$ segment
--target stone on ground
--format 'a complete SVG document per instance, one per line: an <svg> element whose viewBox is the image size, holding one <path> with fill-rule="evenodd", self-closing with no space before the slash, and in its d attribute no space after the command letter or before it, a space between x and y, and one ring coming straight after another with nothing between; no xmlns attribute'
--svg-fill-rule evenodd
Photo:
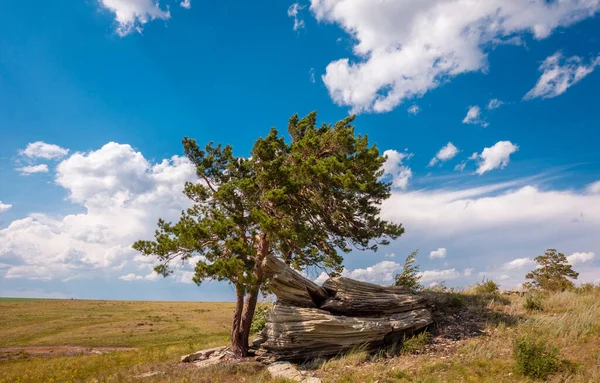
<svg viewBox="0 0 600 383"><path fill-rule="evenodd" d="M221 347L217 347L198 351L194 353L187 355L181 357L181 363L187 363L192 362L200 360L205 360L209 358L215 354L219 354L225 352L227 348L225 345Z"/></svg>
<svg viewBox="0 0 600 383"><path fill-rule="evenodd" d="M304 383L321 383L321 379L314 377L304 377L300 371L292 364L288 362L277 362L266 367L273 378L286 379L293 381Z"/></svg>

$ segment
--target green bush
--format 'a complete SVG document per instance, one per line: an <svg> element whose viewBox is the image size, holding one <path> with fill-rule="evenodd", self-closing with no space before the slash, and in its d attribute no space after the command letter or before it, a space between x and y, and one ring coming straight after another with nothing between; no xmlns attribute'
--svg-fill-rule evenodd
<svg viewBox="0 0 600 383"><path fill-rule="evenodd" d="M514 356L516 363L515 368L518 373L530 378L535 379L545 380L551 375L571 366L570 362L565 360L561 361L558 357L558 351L555 346L547 345L544 340L537 341L531 338L526 337L515 340L514 345Z"/></svg>
<svg viewBox="0 0 600 383"><path fill-rule="evenodd" d="M499 285L494 281L490 279L485 279L485 278L480 282L476 283L474 290L475 294L494 294L498 293L499 289Z"/></svg>
<svg viewBox="0 0 600 383"><path fill-rule="evenodd" d="M252 334L256 334L260 332L265 327L266 323L266 313L272 308L268 305L264 304L260 304L256 306L255 314L252 321L250 330Z"/></svg>
<svg viewBox="0 0 600 383"><path fill-rule="evenodd" d="M404 354L412 354L417 352L423 349L430 342L431 336L429 332L423 332L419 334L409 338L405 338L402 342L400 353Z"/></svg>
<svg viewBox="0 0 600 383"><path fill-rule="evenodd" d="M461 308L465 306L465 302L463 297L461 294L457 293L450 293L447 297L447 306L451 308Z"/></svg>
<svg viewBox="0 0 600 383"><path fill-rule="evenodd" d="M543 309L542 300L540 296L538 295L528 294L525 301L524 308L529 311L542 311Z"/></svg>
<svg viewBox="0 0 600 383"><path fill-rule="evenodd" d="M416 259L417 254L418 256L418 250L407 256L403 269L401 273L395 276L395 286L404 286L408 287L415 292L419 291L423 289L423 287L420 283L419 266L415 265Z"/></svg>

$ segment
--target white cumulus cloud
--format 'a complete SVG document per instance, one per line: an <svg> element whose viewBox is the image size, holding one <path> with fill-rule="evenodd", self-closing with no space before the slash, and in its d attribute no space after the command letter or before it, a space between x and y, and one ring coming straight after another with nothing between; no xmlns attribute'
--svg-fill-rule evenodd
<svg viewBox="0 0 600 383"><path fill-rule="evenodd" d="M186 9L190 9L191 7L191 0L183 0L180 4L180 6Z"/></svg>
<svg viewBox="0 0 600 383"><path fill-rule="evenodd" d="M441 259L446 257L447 253L447 252L446 248L437 248L439 249L430 252L429 258L432 259Z"/></svg>
<svg viewBox="0 0 600 383"><path fill-rule="evenodd" d="M504 264L503 268L508 270L515 269L520 269L526 266L531 266L535 264L534 260L530 258L518 258Z"/></svg>
<svg viewBox="0 0 600 383"><path fill-rule="evenodd" d="M170 18L170 10L163 8L158 0L100 0L100 4L114 14L115 20L117 24L116 32L121 36L125 36L135 31L141 33L144 25L148 22L157 19L161 19L166 20Z"/></svg>
<svg viewBox="0 0 600 383"><path fill-rule="evenodd" d="M177 219L182 209L190 205L182 191L184 182L196 179L195 168L187 159L176 156L157 163L151 163L129 145L109 143L99 149L86 153L75 153L57 165L56 182L69 193L69 198L84 209L81 213L56 216L33 214L25 218L16 220L0 231L0 262L11 266L0 271L1 276L8 279L22 278L45 280L61 280L102 275L111 276L139 274L138 270L151 271L154 264L153 260L140 255L130 247L136 239L151 239L159 216L168 220Z"/></svg>
<svg viewBox="0 0 600 383"><path fill-rule="evenodd" d="M50 144L40 141L36 141L38 142L29 143L26 148L20 151L20 154L27 157L32 158L53 159L60 158L65 156L68 154L68 150L54 144Z"/></svg>
<svg viewBox="0 0 600 383"><path fill-rule="evenodd" d="M442 279L464 287L471 282L474 271L467 272L463 270L472 268L497 281L502 277L502 288L515 288L524 281L525 274L536 267L533 258L543 253L550 246L568 255L583 250L597 254L600 247L600 194L591 194L584 188L553 189L547 186L536 186L537 182L544 183L544 177L537 176L500 183L485 184L480 186L461 186L400 191L393 190L390 198L383 202L381 213L383 219L402 224L408 229L401 239L390 244L384 251L401 254L429 243L443 243L445 248L461 256L453 257L447 269L460 270L460 275L453 279L447 277ZM589 260L584 267L577 267L580 282L594 282L600 274L600 267ZM580 217L580 212L585 212L585 222L573 223L573 217ZM419 261L423 270L428 269L428 257ZM352 257L348 256L345 262L351 262Z"/></svg>
<svg viewBox="0 0 600 383"><path fill-rule="evenodd" d="M456 279L461 276L459 272L455 269L447 269L443 270L426 270L417 274L421 277L421 282L425 283L435 281L446 281Z"/></svg>
<svg viewBox="0 0 600 383"><path fill-rule="evenodd" d="M385 176L391 177L392 186L399 189L406 190L408 187L409 182L413 175L411 169L403 164L404 159L408 160L413 154L399 152L395 150L386 150L383 155L388 157L386 161L383 165L384 175Z"/></svg>
<svg viewBox="0 0 600 383"><path fill-rule="evenodd" d="M600 56L597 57L588 64L584 64L583 60L579 57L575 56L568 58L564 58L561 52L556 52L555 54L546 58L539 68L543 72L534 88L529 91L524 97L525 100L536 98L551 98L556 97L566 92L568 88L574 85L591 73L600 63Z"/></svg>
<svg viewBox="0 0 600 383"><path fill-rule="evenodd" d="M321 285L328 279L329 279L329 275L325 272L321 272L319 276L314 280L315 283Z"/></svg>
<svg viewBox="0 0 600 383"><path fill-rule="evenodd" d="M350 106L353 112L383 112L390 111L405 100L421 95L434 88L449 78L469 72L488 70L488 52L497 43L518 44L521 36L531 34L537 40L546 38L558 27L565 27L596 14L600 8L600 0L562 0L558 1L536 0L527 1L521 0L391 0L374 2L370 0L311 0L310 9L318 21L334 23L350 35L355 43L353 50L355 58L341 58L328 64L323 79L331 97L337 104Z"/></svg>
<svg viewBox="0 0 600 383"><path fill-rule="evenodd" d="M575 265L585 263L592 261L595 257L595 253L591 252L583 253L585 252L577 252L567 256L567 260L571 265Z"/></svg>
<svg viewBox="0 0 600 383"><path fill-rule="evenodd" d="M0 213L2 213L8 211L13 206L10 204L5 204L0 201Z"/></svg>
<svg viewBox="0 0 600 383"><path fill-rule="evenodd" d="M440 149L434 158L430 159L429 166L433 166L439 161L444 162L449 160L456 156L456 155L459 151L457 147L450 142L448 142L448 144Z"/></svg>
<svg viewBox="0 0 600 383"><path fill-rule="evenodd" d="M587 185L586 189L588 193L593 194L600 194L600 181L597 181L588 185Z"/></svg>
<svg viewBox="0 0 600 383"><path fill-rule="evenodd" d="M476 171L476 173L480 175L484 173L498 168L502 169L508 165L510 159L510 155L516 152L520 148L516 145L515 145L509 141L500 141L491 147L484 149L481 154L480 154L475 157L471 155L470 159L477 158L479 159L479 165Z"/></svg>
<svg viewBox="0 0 600 383"><path fill-rule="evenodd" d="M379 284L383 285L387 284L391 284L394 280L395 275L401 271L402 267L400 264L392 261L382 261L372 266L362 269L360 268L352 270L344 270L342 273L343 276L361 281Z"/></svg>
<svg viewBox="0 0 600 383"><path fill-rule="evenodd" d="M34 165L21 167L16 169L18 171L23 175L26 175L38 173L46 173L50 170L48 170L48 166L45 164L41 164L39 165Z"/></svg>

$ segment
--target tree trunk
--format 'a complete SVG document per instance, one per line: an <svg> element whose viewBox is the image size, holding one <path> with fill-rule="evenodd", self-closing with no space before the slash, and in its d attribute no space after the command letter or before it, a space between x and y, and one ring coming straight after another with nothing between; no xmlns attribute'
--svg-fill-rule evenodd
<svg viewBox="0 0 600 383"><path fill-rule="evenodd" d="M261 234L259 237L257 253L257 259L255 263L254 274L255 278L255 284L249 289L247 294L241 321L240 332L239 336L243 351L243 355L246 356L249 348L249 340L250 330L255 311L258 298L264 275L262 265L264 258L269 254L269 244L266 234Z"/></svg>
<svg viewBox="0 0 600 383"><path fill-rule="evenodd" d="M248 346L244 350L244 342L241 341L241 333L240 333L242 313L244 305L244 297L245 291L243 286L236 286L236 306L234 314L233 321L231 337L232 351L236 357L244 357ZM247 340L245 341L246 345L247 345Z"/></svg>

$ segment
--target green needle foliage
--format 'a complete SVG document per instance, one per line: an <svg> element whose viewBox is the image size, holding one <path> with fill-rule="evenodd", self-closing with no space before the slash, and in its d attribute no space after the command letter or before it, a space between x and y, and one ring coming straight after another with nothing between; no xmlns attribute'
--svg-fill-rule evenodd
<svg viewBox="0 0 600 383"><path fill-rule="evenodd" d="M418 250L408 255L406 259L401 273L395 276L395 286L406 286L410 288L415 292L420 290L424 287L420 283L419 266L415 264L416 260L416 256L418 255Z"/></svg>
<svg viewBox="0 0 600 383"><path fill-rule="evenodd" d="M526 275L526 279L533 280L524 284L525 288L537 288L550 291L562 291L573 288L575 284L567 278L577 279L580 274L573 270L567 259L563 253L559 253L554 249L547 249L545 254L534 259L540 266Z"/></svg>
<svg viewBox="0 0 600 383"><path fill-rule="evenodd" d="M197 169L198 182L185 184L185 193L193 204L175 224L160 219L154 241L139 240L132 246L145 255L155 257L160 263L155 270L165 276L173 272L172 263L185 262L195 256L201 256L195 267L194 281L199 285L206 279L225 280L235 286L237 299L232 331L233 352L244 356L248 349L248 338L259 292L264 289L263 260L270 253L300 271L310 265L328 269L334 273L341 271L343 259L340 253L348 253L353 249L374 251L405 232L401 225L389 223L379 218L381 202L390 196L390 184L382 181L382 165L386 159L375 146L369 146L367 136L355 135L352 116L335 123L317 126L315 111L300 120L296 114L289 120L288 131L291 139L288 143L274 127L267 136L256 140L250 158L235 157L231 146L208 144L203 151L194 140L186 137L183 141L184 152Z"/></svg>

